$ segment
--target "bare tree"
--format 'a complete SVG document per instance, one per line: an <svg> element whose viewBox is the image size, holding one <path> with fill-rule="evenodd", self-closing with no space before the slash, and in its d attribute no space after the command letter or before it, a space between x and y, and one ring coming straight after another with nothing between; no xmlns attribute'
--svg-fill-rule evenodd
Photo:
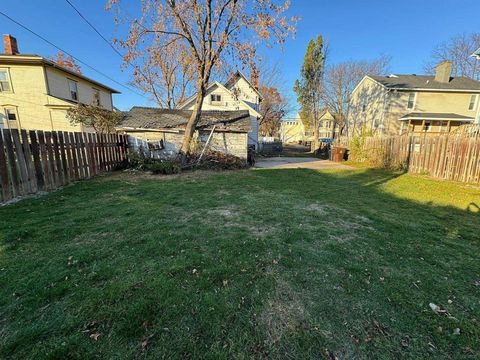
<svg viewBox="0 0 480 360"><path fill-rule="evenodd" d="M374 61L350 61L327 66L324 78L324 88L321 94L324 106L331 111L335 118L335 125L339 128L341 134L347 124L346 120L349 108L350 95L355 87L362 79L366 75L379 75L387 73L390 61L390 57L386 56L382 56Z"/></svg>
<svg viewBox="0 0 480 360"><path fill-rule="evenodd" d="M177 0L141 0L141 18L130 23L129 37L119 43L128 51L124 62L130 62L142 57L149 57L154 53L163 51L168 58L172 45L179 49L195 69L195 84L196 96L194 109L185 129L185 134L180 150L181 160L185 161L191 147L191 143L197 124L200 119L203 102L212 71L216 67L221 67L223 63L228 63L230 59L235 58L245 64L251 64L257 57L256 50L260 42L269 46L277 44L282 45L290 34L294 34L296 18L287 18L285 14L289 6L288 0L281 4L276 0ZM120 7L120 0L109 0L107 8Z"/></svg>
<svg viewBox="0 0 480 360"><path fill-rule="evenodd" d="M185 100L189 94L193 92L193 81L195 76L195 72L191 62L185 53L185 49L178 48L174 43L169 48L169 52L161 51L156 51L156 45L153 49L148 49L148 56L143 56L136 59L135 64L135 69L133 75L133 84L146 93L151 95L152 98L160 107L172 109L176 108L178 104Z"/></svg>
<svg viewBox="0 0 480 360"><path fill-rule="evenodd" d="M449 60L453 62L452 75L455 76L465 76L476 80L480 80L480 62L475 58L471 56L480 46L480 33L473 33L471 34L463 34L457 35L446 41L439 44L433 49L430 60L425 63L425 71L430 74L434 74L436 65L442 61Z"/></svg>

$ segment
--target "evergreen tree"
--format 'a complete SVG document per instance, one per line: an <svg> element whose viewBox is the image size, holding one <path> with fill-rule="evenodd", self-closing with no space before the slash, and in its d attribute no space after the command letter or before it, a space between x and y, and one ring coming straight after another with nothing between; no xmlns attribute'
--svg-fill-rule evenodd
<svg viewBox="0 0 480 360"><path fill-rule="evenodd" d="M295 82L294 90L297 95L297 100L301 108L300 115L305 124L314 134L314 138L312 144L312 150L317 151L319 147L319 120L322 110L322 101L323 79L325 64L325 49L322 36L318 36L316 39L312 39L308 45L301 70L301 78Z"/></svg>

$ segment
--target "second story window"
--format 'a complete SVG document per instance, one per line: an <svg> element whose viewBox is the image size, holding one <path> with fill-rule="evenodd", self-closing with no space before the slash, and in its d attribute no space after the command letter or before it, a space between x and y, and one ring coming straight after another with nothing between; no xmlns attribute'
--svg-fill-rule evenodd
<svg viewBox="0 0 480 360"><path fill-rule="evenodd" d="M97 89L93 88L93 103L95 106L99 106L101 105L100 98L100 91Z"/></svg>
<svg viewBox="0 0 480 360"><path fill-rule="evenodd" d="M216 103L221 102L221 95L217 94L211 94L210 98L212 103Z"/></svg>
<svg viewBox="0 0 480 360"><path fill-rule="evenodd" d="M415 105L416 95L416 93L409 93L409 96L407 105L407 109L414 109Z"/></svg>
<svg viewBox="0 0 480 360"><path fill-rule="evenodd" d="M10 79L9 78L8 70L4 69L0 69L0 91L5 92L11 91Z"/></svg>
<svg viewBox="0 0 480 360"><path fill-rule="evenodd" d="M68 81L70 96L70 98L75 101L78 101L78 95L77 82L70 80Z"/></svg>
<svg viewBox="0 0 480 360"><path fill-rule="evenodd" d="M471 95L468 109L470 111L474 110L476 106L477 100L478 95L474 94L475 95Z"/></svg>

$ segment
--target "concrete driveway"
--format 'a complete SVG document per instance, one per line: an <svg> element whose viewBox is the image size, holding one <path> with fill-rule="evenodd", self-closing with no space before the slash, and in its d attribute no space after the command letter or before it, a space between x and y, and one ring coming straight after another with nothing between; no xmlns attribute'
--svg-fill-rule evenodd
<svg viewBox="0 0 480 360"><path fill-rule="evenodd" d="M257 161L255 167L260 168L285 169L292 169L301 168L317 170L330 169L353 169L353 167L334 162L327 160L323 160L315 158L287 157L270 157L268 158L257 158Z"/></svg>

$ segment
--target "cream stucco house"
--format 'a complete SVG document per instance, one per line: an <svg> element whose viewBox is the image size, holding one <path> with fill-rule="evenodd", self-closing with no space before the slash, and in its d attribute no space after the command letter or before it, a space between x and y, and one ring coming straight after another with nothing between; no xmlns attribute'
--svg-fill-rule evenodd
<svg viewBox="0 0 480 360"><path fill-rule="evenodd" d="M350 105L348 117L349 135L365 131L371 131L375 134L386 135L395 135L409 133L433 134L447 132L460 125L478 122L480 115L479 109L480 87L480 82L464 77L451 77L452 63L447 61L437 65L435 76L418 75L365 76L351 94Z"/></svg>
<svg viewBox="0 0 480 360"><path fill-rule="evenodd" d="M280 139L285 144L303 142L310 142L313 140L314 132L310 129L306 129L298 113L294 119L284 119L281 124L280 129ZM335 117L327 108L322 113L319 119L319 141L329 141L337 135L338 130L336 126Z"/></svg>
<svg viewBox="0 0 480 360"><path fill-rule="evenodd" d="M305 141L306 137L305 132L305 127L298 113L295 118L289 118L283 119L280 125L279 133L282 143L287 144L299 143Z"/></svg>
<svg viewBox="0 0 480 360"><path fill-rule="evenodd" d="M215 81L208 86L202 107L202 111L236 111L247 110L250 115L251 129L248 135L248 144L257 147L258 139L259 122L261 117L259 112L259 108L262 96L258 89L258 80L254 79L250 82L240 71L236 71L224 84ZM182 110L193 110L195 103L195 95L194 95L181 104L178 108Z"/></svg>
<svg viewBox="0 0 480 360"><path fill-rule="evenodd" d="M60 66L54 62L38 55L29 55L19 54L16 39L9 35L4 35L5 53L0 55L0 128L12 128L37 130L78 131L89 131L78 125L72 125L66 117L66 110L77 104L94 104L113 111L112 95L118 91L76 72Z"/></svg>

